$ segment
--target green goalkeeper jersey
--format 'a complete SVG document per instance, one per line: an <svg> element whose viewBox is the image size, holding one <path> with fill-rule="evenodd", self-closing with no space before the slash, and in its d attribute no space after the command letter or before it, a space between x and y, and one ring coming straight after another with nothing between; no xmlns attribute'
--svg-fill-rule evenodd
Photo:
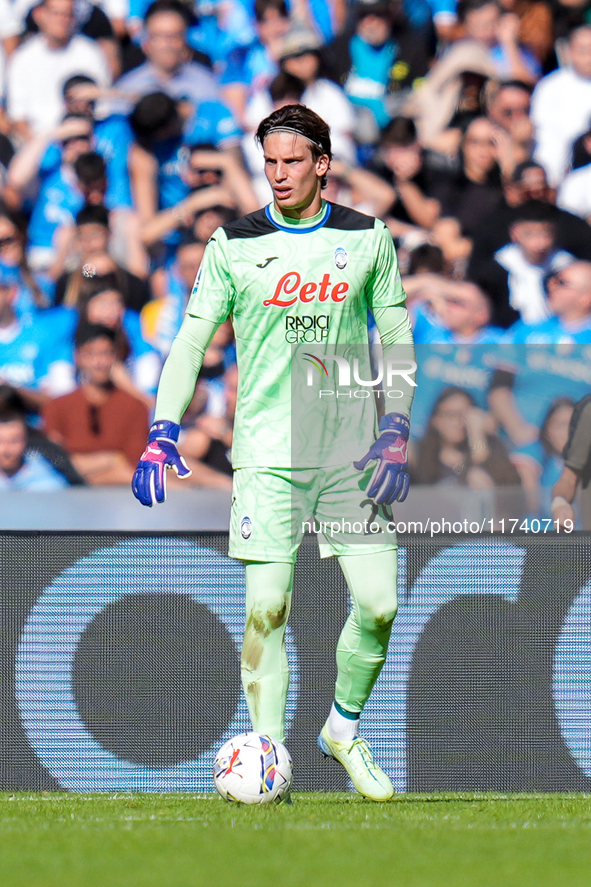
<svg viewBox="0 0 591 887"><path fill-rule="evenodd" d="M354 403L341 401L328 408L313 401L317 394L306 385L311 369L298 358L299 376L291 371L299 354L317 355L338 353L334 346L352 345L368 347L368 310L403 305L405 300L392 238L383 222L350 209L323 201L322 210L312 218L295 221L281 216L271 205L218 229L209 241L186 313L218 324L231 317L236 338L239 385L232 455L233 467L298 467L346 462L351 455L358 459L374 439L376 409L374 397ZM322 426L332 425L330 435L323 435ZM335 434L342 444L334 447Z"/></svg>

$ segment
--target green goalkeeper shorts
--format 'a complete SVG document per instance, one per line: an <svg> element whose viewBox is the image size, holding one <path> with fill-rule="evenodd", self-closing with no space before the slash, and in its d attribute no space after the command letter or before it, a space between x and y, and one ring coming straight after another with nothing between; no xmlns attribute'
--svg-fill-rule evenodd
<svg viewBox="0 0 591 887"><path fill-rule="evenodd" d="M240 560L294 563L304 532L317 534L321 556L369 553L397 548L396 534L391 513L388 508L377 507L365 494L373 468L360 473L349 463L322 469L239 468L235 470L230 525L229 556Z"/></svg>

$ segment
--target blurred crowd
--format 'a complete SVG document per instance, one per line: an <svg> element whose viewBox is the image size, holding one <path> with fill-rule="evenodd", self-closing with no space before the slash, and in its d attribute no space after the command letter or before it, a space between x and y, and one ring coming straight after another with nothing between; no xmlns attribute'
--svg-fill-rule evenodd
<svg viewBox="0 0 591 887"><path fill-rule="evenodd" d="M208 239L217 227L266 204L271 198L254 132L263 116L286 103L303 102L321 115L331 126L334 155L325 197L385 220L397 247L418 350L419 384L413 415L412 471L416 483L523 487L531 514L547 513L549 489L560 468L573 404L591 390L591 0L154 0L0 0L0 489L51 489L73 484L128 484L149 427L159 373L180 323ZM180 448L193 469L191 484L229 490L232 470L229 456L237 385L233 331L229 321L215 335L184 421Z"/></svg>

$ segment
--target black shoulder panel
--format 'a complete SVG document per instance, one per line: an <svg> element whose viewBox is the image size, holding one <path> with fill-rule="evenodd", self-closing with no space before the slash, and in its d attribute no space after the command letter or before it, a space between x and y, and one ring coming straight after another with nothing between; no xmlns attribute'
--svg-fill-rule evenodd
<svg viewBox="0 0 591 887"><path fill-rule="evenodd" d="M356 230L370 230L374 228L375 218L358 212L347 207L337 204L331 204L331 212L328 219L325 224L326 228L345 230L349 231Z"/></svg>
<svg viewBox="0 0 591 887"><path fill-rule="evenodd" d="M263 208L251 213L223 226L223 229L227 236L228 240L253 238L272 233L276 233L279 230L269 221Z"/></svg>

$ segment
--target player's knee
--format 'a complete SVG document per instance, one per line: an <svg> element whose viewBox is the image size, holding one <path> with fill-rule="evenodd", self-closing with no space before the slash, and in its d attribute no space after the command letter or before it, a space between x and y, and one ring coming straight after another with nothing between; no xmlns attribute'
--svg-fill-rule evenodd
<svg viewBox="0 0 591 887"><path fill-rule="evenodd" d="M389 600L375 601L371 605L363 607L361 610L362 621L365 628L373 633L381 633L390 631L397 612L397 602L395 598Z"/></svg>
<svg viewBox="0 0 591 887"><path fill-rule="evenodd" d="M247 616L247 626L257 633L266 636L272 631L284 626L287 620L289 611L289 596L282 592L258 597L251 607Z"/></svg>

